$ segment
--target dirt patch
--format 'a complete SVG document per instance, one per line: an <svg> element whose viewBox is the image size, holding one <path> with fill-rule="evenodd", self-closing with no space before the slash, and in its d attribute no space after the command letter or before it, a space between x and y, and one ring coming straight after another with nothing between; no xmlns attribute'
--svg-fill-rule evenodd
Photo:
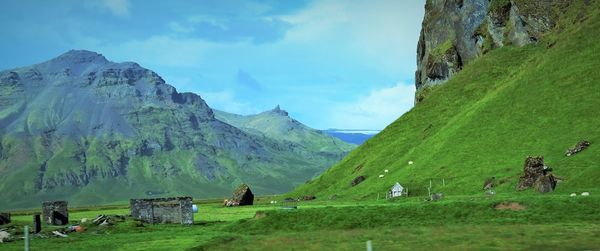
<svg viewBox="0 0 600 251"><path fill-rule="evenodd" d="M524 210L528 209L524 206L516 202L503 202L499 204L497 204L494 208L497 210L509 210L516 211Z"/></svg>

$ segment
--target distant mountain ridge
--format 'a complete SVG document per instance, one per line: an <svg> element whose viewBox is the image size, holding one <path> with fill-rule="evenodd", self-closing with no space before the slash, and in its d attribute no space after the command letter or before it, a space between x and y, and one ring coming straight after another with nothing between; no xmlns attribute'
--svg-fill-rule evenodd
<svg viewBox="0 0 600 251"><path fill-rule="evenodd" d="M250 134L267 137L277 141L286 142L296 145L296 144L313 149L319 149L322 153L337 154L341 152L347 153L355 147L327 134L321 131L313 129L290 117L286 111L281 109L279 105L273 109L254 115L238 115L216 110L214 110L216 118L234 126Z"/></svg>
<svg viewBox="0 0 600 251"><path fill-rule="evenodd" d="M83 50L72 50L58 57L39 64L0 72L0 194L1 208L26 207L38 204L40 200L66 199L75 204L98 204L125 201L131 197L141 197L149 194L176 195L186 194L196 197L218 197L228 195L234 187L245 181L258 193L278 193L288 190L314 176L342 157L347 151L344 145L323 134L323 144L318 150L307 144L293 144L289 141L276 140L245 131L215 118L213 110L195 93L180 93L157 74L132 62L114 63L97 53Z"/></svg>
<svg viewBox="0 0 600 251"><path fill-rule="evenodd" d="M343 129L329 129L323 131L329 135L330 135L340 139L348 143L359 145L363 143L374 136L380 131L376 130L363 130Z"/></svg>

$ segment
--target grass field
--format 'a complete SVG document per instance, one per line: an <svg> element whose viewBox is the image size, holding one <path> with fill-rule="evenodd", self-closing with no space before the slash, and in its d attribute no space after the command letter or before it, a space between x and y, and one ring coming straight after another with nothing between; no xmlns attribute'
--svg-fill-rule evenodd
<svg viewBox="0 0 600 251"><path fill-rule="evenodd" d="M562 195L543 195L523 194L519 197L509 196L462 196L450 197L434 202L425 201L422 197L404 198L395 200L363 201L341 201L319 200L298 203L298 210L285 210L271 204L260 204L252 206L227 208L215 202L199 204L199 213L195 214L195 225L187 226L174 224L138 226L130 219L109 227L93 226L87 222L88 231L81 233L71 233L68 238L34 238L31 242L31 250L271 250L363 250L367 240L371 240L375 250L423 250L427 249L478 250L591 250L600 248L600 216L596 212L600 199L595 196L573 198ZM112 206L105 208L90 208L72 209L70 215L71 222L77 222L84 218L92 219L100 214L129 214L128 206ZM31 222L31 212L14 212L13 225L21 227ZM524 210L498 210L493 207L502 202L515 202L524 207ZM0 245L0 250L21 250L25 242L19 240ZM45 226L44 233L60 227Z"/></svg>

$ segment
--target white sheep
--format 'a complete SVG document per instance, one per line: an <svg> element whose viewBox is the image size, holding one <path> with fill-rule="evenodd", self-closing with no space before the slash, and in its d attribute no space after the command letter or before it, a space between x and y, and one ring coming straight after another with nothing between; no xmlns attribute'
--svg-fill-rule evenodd
<svg viewBox="0 0 600 251"><path fill-rule="evenodd" d="M384 172L387 173L390 171L387 169L385 169Z"/></svg>
<svg viewBox="0 0 600 251"><path fill-rule="evenodd" d="M408 161L408 164L411 165L415 162L412 161Z"/></svg>
<svg viewBox="0 0 600 251"><path fill-rule="evenodd" d="M572 193L571 192L570 197L575 197L578 195L576 193Z"/></svg>
<svg viewBox="0 0 600 251"><path fill-rule="evenodd" d="M585 192L581 193L581 196L588 196L591 194L588 192Z"/></svg>
<svg viewBox="0 0 600 251"><path fill-rule="evenodd" d="M381 174L380 173L379 178L383 178L384 176L385 175Z"/></svg>

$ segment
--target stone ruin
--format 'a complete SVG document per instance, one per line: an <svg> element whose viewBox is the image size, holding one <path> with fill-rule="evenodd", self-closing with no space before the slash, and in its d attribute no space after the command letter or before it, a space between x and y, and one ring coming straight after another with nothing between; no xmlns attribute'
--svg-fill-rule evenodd
<svg viewBox="0 0 600 251"><path fill-rule="evenodd" d="M0 225L3 225L11 223L11 217L10 213L6 213L2 212L4 213L0 213Z"/></svg>
<svg viewBox="0 0 600 251"><path fill-rule="evenodd" d="M131 199L130 204L131 214L133 218L147 223L154 224L179 223L182 224L193 224L194 220L193 218L192 199L191 197L174 197L170 198L162 198L140 199Z"/></svg>
<svg viewBox="0 0 600 251"><path fill-rule="evenodd" d="M46 224L53 225L66 225L69 223L68 212L68 201L46 201L48 202L43 202L42 207L42 216L43 220Z"/></svg>
<svg viewBox="0 0 600 251"><path fill-rule="evenodd" d="M242 184L236 189L234 191L231 199L227 200L224 201L224 206L236 206L253 205L254 197L254 196L250 189L248 185L244 184Z"/></svg>
<svg viewBox="0 0 600 251"><path fill-rule="evenodd" d="M582 151L588 147L589 147L591 143L590 142L586 140L582 140L575 145L575 147L569 149L565 152L565 156L571 156L577 153Z"/></svg>
<svg viewBox="0 0 600 251"><path fill-rule="evenodd" d="M525 161L524 168L524 174L520 177L519 182L517 188L519 191L527 189L533 187L538 191L544 193L548 192L552 192L555 188L557 183L557 178L551 173L552 169L545 165L544 162L543 156L535 156L537 157L528 156Z"/></svg>

